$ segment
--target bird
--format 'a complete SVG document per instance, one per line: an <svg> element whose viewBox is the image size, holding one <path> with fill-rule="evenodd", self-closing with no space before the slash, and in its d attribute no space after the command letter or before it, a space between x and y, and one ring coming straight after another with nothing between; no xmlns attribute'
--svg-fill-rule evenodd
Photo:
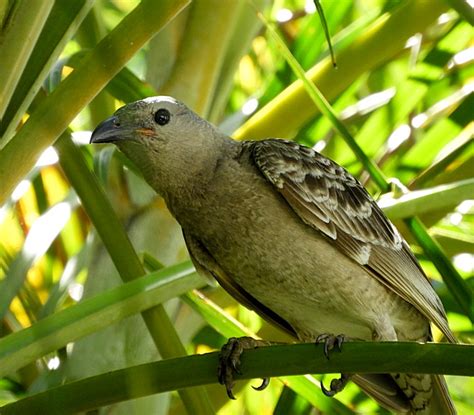
<svg viewBox="0 0 474 415"><path fill-rule="evenodd" d="M217 281L231 296L301 342L324 341L326 350L339 346L342 340L385 341L432 341L431 323L438 327L450 343L457 341L450 329L442 303L406 242L359 181L340 165L312 149L292 141L274 138L257 141L236 141L196 114L183 103L169 96L155 96L126 104L95 128L90 143L113 143L136 165L152 188L163 197L169 210L182 227L185 242L194 265L198 272ZM331 390L322 389L332 397L350 379L381 405L396 413L417 414L455 414L456 410L442 375L400 374L343 375L331 383ZM232 361L219 369L219 381L226 386L228 394L232 398L233 374L236 363ZM222 353L228 358L257 343L247 338L239 342L231 339Z"/></svg>

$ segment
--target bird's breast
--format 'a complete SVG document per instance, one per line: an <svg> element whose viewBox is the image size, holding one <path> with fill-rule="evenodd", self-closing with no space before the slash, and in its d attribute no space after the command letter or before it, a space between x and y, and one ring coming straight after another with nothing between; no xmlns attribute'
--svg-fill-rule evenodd
<svg viewBox="0 0 474 415"><path fill-rule="evenodd" d="M358 264L343 254L326 238L302 222L276 190L264 178L251 168L241 169L239 165L224 167L201 200L189 203L176 217L186 230L197 236L222 269L250 294L285 319L305 338L310 338L322 333L343 333L351 337L370 340L380 314L397 308L398 297L389 291Z"/></svg>

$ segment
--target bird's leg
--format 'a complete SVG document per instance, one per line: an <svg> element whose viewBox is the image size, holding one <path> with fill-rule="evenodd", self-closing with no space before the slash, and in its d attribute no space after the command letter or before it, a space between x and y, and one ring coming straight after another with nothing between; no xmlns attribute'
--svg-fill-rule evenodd
<svg viewBox="0 0 474 415"><path fill-rule="evenodd" d="M234 337L229 339L227 343L222 348L219 356L218 375L218 380L220 384L225 385L227 393L230 399L235 399L232 390L235 383L234 378L234 374L241 374L240 369L240 357L244 350L252 349L263 346L269 346L271 343L267 341L255 339L251 337L244 337L236 338ZM262 384L258 387L252 387L256 390L260 391L265 389L269 383L269 378L263 378Z"/></svg>
<svg viewBox="0 0 474 415"><path fill-rule="evenodd" d="M342 350L342 343L348 339L344 335L322 334L316 337L316 343L324 343L324 353L327 359L329 359L329 352L336 348L340 353ZM330 380L331 381L329 390L325 388L324 384L321 381L321 387L322 391L326 396L331 397L337 393L343 390L346 385L350 379L350 375L342 373L340 378Z"/></svg>

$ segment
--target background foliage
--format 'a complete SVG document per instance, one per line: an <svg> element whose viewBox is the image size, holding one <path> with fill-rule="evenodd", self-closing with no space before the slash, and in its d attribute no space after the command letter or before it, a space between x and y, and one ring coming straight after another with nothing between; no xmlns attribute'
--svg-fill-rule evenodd
<svg viewBox="0 0 474 415"><path fill-rule="evenodd" d="M80 0L42 2L0 1L0 330L0 404L6 404L43 390L49 393L41 402L44 413L79 410L87 411L101 405L100 413L193 413L387 413L352 385L332 400L319 393L318 381L328 376L284 377L273 381L265 392L255 392L243 381L236 385L238 400L229 402L222 387L215 384L156 395L149 369L137 373L135 365L160 359L217 350L228 337L255 333L265 339L284 340L284 336L197 275L189 262L179 228L160 199L150 190L127 160L112 147L92 148L87 144L91 129L124 103L162 93L176 97L238 139L259 139L269 136L293 138L331 157L363 181L407 239L446 306L450 327L464 344L474 342L472 293L474 264L473 10L464 0L406 0L322 1L339 68L333 69L320 20L312 1L294 0L223 1L219 0L102 1ZM309 77L324 94L355 140L344 140L312 102L279 45L255 11L263 12ZM473 378L450 376L447 381L460 414L468 414L474 405ZM163 371L160 391L195 384L179 359ZM469 374L468 347L446 361L445 372ZM393 183L389 190L366 173L371 159ZM423 353L399 344L386 355L389 361L402 361L404 353ZM71 398L66 389L54 387L83 378ZM34 413L39 401L24 399L21 413ZM262 374L271 369L271 356L263 354ZM123 368L120 376L113 381L102 373ZM13 404L3 408L17 414L20 407Z"/></svg>

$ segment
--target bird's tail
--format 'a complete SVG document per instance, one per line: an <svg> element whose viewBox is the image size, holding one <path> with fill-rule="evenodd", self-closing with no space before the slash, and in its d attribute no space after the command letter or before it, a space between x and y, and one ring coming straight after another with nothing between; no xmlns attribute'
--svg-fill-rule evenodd
<svg viewBox="0 0 474 415"><path fill-rule="evenodd" d="M387 374L368 374L362 375L356 374L351 378L360 388L375 400L382 406L389 410L399 414L428 415L456 415L457 412L451 399L443 376L439 375Z"/></svg>
<svg viewBox="0 0 474 415"><path fill-rule="evenodd" d="M430 410L429 414L435 415L437 414L456 415L457 413L456 409L450 396L444 376L440 375L432 375L433 387L433 393L430 406Z"/></svg>

